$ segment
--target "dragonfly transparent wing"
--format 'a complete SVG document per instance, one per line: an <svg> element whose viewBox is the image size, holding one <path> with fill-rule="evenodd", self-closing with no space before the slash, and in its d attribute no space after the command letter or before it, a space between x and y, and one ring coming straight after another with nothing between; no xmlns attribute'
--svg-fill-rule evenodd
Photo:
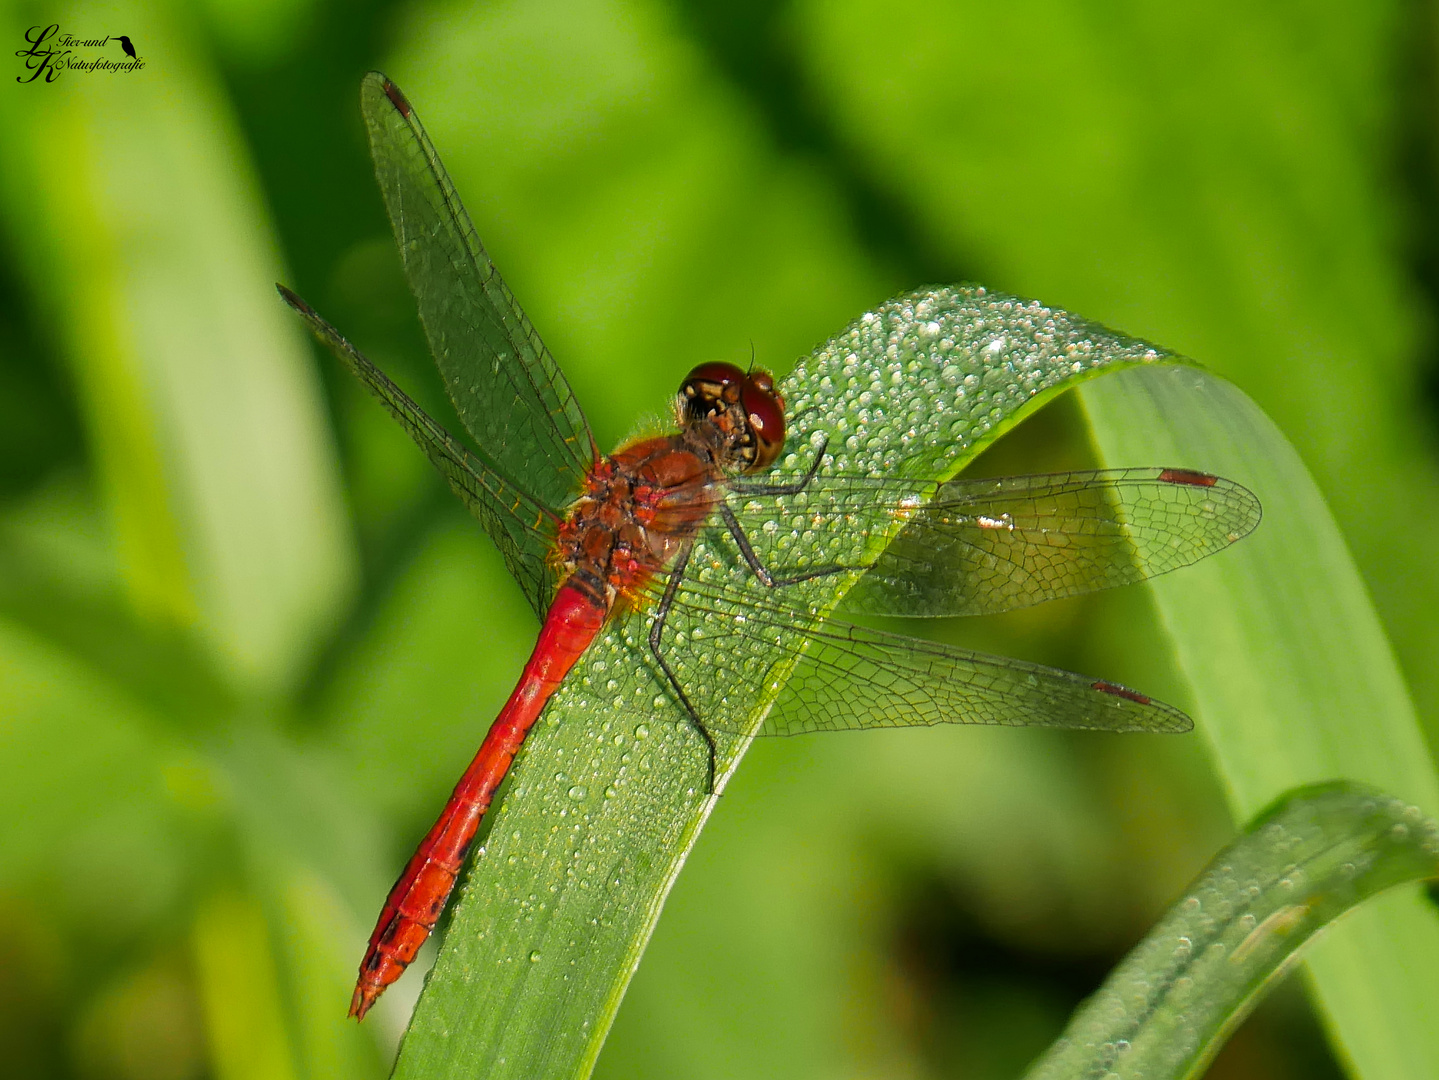
<svg viewBox="0 0 1439 1080"><path fill-rule="evenodd" d="M531 493L547 505L565 505L596 456L589 427L566 379L491 262L436 152L408 101L383 75L371 71L362 83L362 103L376 172L411 289L415 295L430 347L463 425L503 472L524 479Z"/></svg>
<svg viewBox="0 0 1439 1080"><path fill-rule="evenodd" d="M661 639L662 652L685 684L707 688L690 696L702 723L715 731L745 732L753 702L746 690L759 683L779 685L778 698L758 734L783 736L812 732L957 723L1117 731L1181 732L1192 728L1192 721L1179 710L1120 685L1021 660L992 656L938 643L851 625L776 605L755 605L752 591L686 582L675 598L676 632Z"/></svg>
<svg viewBox="0 0 1439 1080"><path fill-rule="evenodd" d="M840 554L837 564L865 571L841 603L850 612L910 616L946 616L994 613L1140 581L1192 564L1236 542L1256 527L1262 515L1258 498L1234 481L1184 469L1135 468L987 479L966 479L930 484L860 477L817 476L803 493L782 500L748 499L739 491L729 496L743 529L773 532L776 518L795 534L846 530L855 536L853 563ZM896 517L904 522L900 533L877 557L864 555L865 532L892 528ZM805 567L771 567L778 577Z"/></svg>
<svg viewBox="0 0 1439 1080"><path fill-rule="evenodd" d="M555 586L545 556L559 518L554 511L534 501L495 468L457 442L366 357L295 293L281 285L277 287L285 300L304 319L311 331L339 357L393 416L430 459L498 546L509 572L516 578L533 608L542 619Z"/></svg>

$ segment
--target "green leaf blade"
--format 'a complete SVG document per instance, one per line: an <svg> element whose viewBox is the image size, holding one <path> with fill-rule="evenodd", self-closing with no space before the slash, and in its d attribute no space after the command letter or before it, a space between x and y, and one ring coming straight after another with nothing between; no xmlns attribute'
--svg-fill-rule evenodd
<svg viewBox="0 0 1439 1080"><path fill-rule="evenodd" d="M1096 444L1108 464L1138 461L1197 464L1249 486L1264 501L1265 520L1247 542L1182 574L1165 576L1152 583L1157 605L1197 704L1196 715L1238 820L1245 820L1287 789L1339 777L1379 787L1432 813L1439 804L1439 781L1399 671L1362 581L1314 482L1288 442L1256 405L1229 383L1195 368L1167 367L1135 372L1085 388L1082 394ZM1439 1075L1439 1030L1432 1003L1439 1000L1439 918L1419 897L1402 891L1362 910L1317 946L1307 965L1335 1045L1358 1077Z"/></svg>
<svg viewBox="0 0 1439 1080"><path fill-rule="evenodd" d="M1061 1039L1027 1075L1027 1080L1077 1080L1088 1077L1182 1078L1198 1075L1266 986L1279 978L1314 935L1359 903L1392 886L1439 875L1439 827L1411 804L1342 782L1300 789L1251 824L1242 837L1221 852L1159 923L1078 1012Z"/></svg>
<svg viewBox="0 0 1439 1080"><path fill-rule="evenodd" d="M0 117L17 134L16 184L0 183L0 212L21 239L27 270L71 366L125 586L137 611L155 622L196 629L234 688L266 694L288 689L302 673L317 636L328 631L355 585L356 563L320 387L297 329L266 293L279 268L271 224L250 172L244 143L216 77L201 63L177 61L163 79L129 79L111 86L85 79L61 83L55 93ZM194 50L180 25L156 10L129 30L158 54L178 58ZM49 150L54 138L85 149L85 168L65 168Z"/></svg>

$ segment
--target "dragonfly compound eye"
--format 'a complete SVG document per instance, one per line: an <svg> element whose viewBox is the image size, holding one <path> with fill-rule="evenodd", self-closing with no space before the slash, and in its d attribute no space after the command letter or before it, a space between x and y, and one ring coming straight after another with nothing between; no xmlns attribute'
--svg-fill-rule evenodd
<svg viewBox="0 0 1439 1080"><path fill-rule="evenodd" d="M734 364L716 361L698 365L686 377L680 388L680 393L686 413L693 421L713 416L739 401L742 386L746 381L746 374Z"/></svg>
<svg viewBox="0 0 1439 1080"><path fill-rule="evenodd" d="M745 470L752 473L763 471L776 461L785 441L784 399L775 391L773 379L767 372L757 371L744 380L740 393L740 402L745 414L754 448L754 457Z"/></svg>

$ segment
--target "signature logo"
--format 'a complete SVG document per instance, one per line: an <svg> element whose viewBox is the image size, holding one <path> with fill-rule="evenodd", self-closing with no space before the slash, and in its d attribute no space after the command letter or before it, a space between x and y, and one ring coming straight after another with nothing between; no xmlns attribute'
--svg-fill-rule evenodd
<svg viewBox="0 0 1439 1080"><path fill-rule="evenodd" d="M22 60L26 73L16 76L17 83L54 82L63 71L122 73L141 70L147 62L137 55L136 48L127 35L110 35L100 38L84 38L61 32L59 23L43 26L33 26L23 35L27 48L16 50L15 55ZM113 50L118 48L124 55L124 59L113 59ZM111 50L110 56L96 50Z"/></svg>

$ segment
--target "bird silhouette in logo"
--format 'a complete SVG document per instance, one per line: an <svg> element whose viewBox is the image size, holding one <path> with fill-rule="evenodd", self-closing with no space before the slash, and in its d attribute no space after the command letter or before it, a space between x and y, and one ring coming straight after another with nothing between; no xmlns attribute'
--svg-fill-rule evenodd
<svg viewBox="0 0 1439 1080"><path fill-rule="evenodd" d="M121 44L123 50L130 58L136 58L136 51L130 39L124 35L113 35Z"/></svg>

